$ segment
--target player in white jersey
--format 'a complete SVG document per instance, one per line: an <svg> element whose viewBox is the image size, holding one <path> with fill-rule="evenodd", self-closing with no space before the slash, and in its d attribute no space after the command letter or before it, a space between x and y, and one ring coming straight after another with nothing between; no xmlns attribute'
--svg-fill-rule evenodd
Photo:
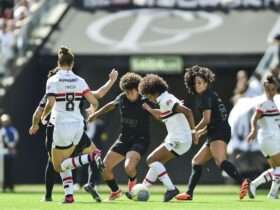
<svg viewBox="0 0 280 210"><path fill-rule="evenodd" d="M54 180L56 172L54 170L51 158L51 151L53 140L52 136L47 134L52 134L53 125L49 123L46 125L46 149L48 153L48 160L45 171L45 182L46 190L45 195L43 199L45 201L52 201L52 191L54 184ZM29 130L29 135L35 135L39 129L39 125L40 121L47 99L46 95L44 95L34 113L32 119L32 124ZM118 77L118 72L113 68L111 72L110 72L108 81L101 87L97 90L92 92L97 99L103 98L108 92L116 81ZM94 178L96 172L93 171L94 163L89 165L89 176L88 183L84 187L85 190L90 193L97 202L101 202L100 196L94 188L94 184L90 181L95 179ZM49 71L48 78L55 75L59 69L57 67L54 69ZM81 145L85 146L85 144L81 144L86 141L80 141ZM82 135L86 139L88 139L86 135ZM81 150L81 148L77 148L77 152Z"/></svg>
<svg viewBox="0 0 280 210"><path fill-rule="evenodd" d="M47 101L41 119L43 123L51 112L50 122L54 125L53 133L52 158L52 162L55 170L60 173L63 183L65 194L64 203L70 203L74 202L73 193L73 185L72 170L78 167L100 158L100 153L92 143L83 148L82 153L85 155L81 155L71 158L70 158L73 153L74 152L84 133L84 120L80 110L80 104L83 96L92 106L96 107L98 103L94 95L93 95L84 79L73 73L72 70L74 63L74 56L69 49L63 47L59 49L58 56L58 66L59 70L56 75L48 79L46 91Z"/></svg>
<svg viewBox="0 0 280 210"><path fill-rule="evenodd" d="M262 174L249 184L249 198L255 198L256 194L256 190L259 185L272 181L271 188L268 197L273 199L278 198L278 192L280 185L280 112L275 103L273 99L277 92L277 84L276 80L273 76L269 75L264 82L264 87L266 98L266 100L257 106L256 110L251 120L251 131L247 138L249 141L253 141L256 137L261 149L261 150L266 157L271 168L262 173Z"/></svg>
<svg viewBox="0 0 280 210"><path fill-rule="evenodd" d="M139 89L142 94L147 97L150 101L158 104L161 109L153 109L146 103L142 106L156 118L164 122L168 133L163 143L156 148L147 158L147 163L150 168L143 182L146 186L150 186L158 179L163 183L167 190L164 196L164 202L168 202L179 193L178 189L173 184L166 171L164 164L170 160L182 155L188 151L192 144L192 136L194 141L196 141L196 135L192 135L192 129L195 127L193 115L191 110L183 105L176 97L168 92L168 85L162 78L154 74L150 74L145 76L139 85Z"/></svg>

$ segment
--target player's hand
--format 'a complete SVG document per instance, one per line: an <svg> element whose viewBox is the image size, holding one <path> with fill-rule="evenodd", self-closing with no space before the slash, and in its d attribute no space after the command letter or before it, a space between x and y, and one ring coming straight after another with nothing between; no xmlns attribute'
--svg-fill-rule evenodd
<svg viewBox="0 0 280 210"><path fill-rule="evenodd" d="M100 173L102 173L105 167L102 160L101 155L101 151L98 149L97 149L93 152L95 153L94 160L95 158L95 162L97 166L97 168Z"/></svg>
<svg viewBox="0 0 280 210"><path fill-rule="evenodd" d="M192 130L192 138L193 144L197 145L199 142L199 138L198 134L196 130Z"/></svg>
<svg viewBox="0 0 280 210"><path fill-rule="evenodd" d="M152 108L146 103L143 103L142 105L143 109L146 109L144 110L148 111Z"/></svg>
<svg viewBox="0 0 280 210"><path fill-rule="evenodd" d="M253 141L256 137L257 136L257 132L254 128L254 130L251 130L251 131L248 135L246 139L247 142L249 143Z"/></svg>
<svg viewBox="0 0 280 210"><path fill-rule="evenodd" d="M29 129L29 134L31 135L35 135L39 129L39 125L32 125Z"/></svg>
<svg viewBox="0 0 280 210"><path fill-rule="evenodd" d="M97 115L94 113L90 114L90 115L87 120L88 122L92 122L96 120L97 119Z"/></svg>
<svg viewBox="0 0 280 210"><path fill-rule="evenodd" d="M118 76L118 71L114 69L113 68L109 75L109 79L113 82L115 82L117 80Z"/></svg>
<svg viewBox="0 0 280 210"><path fill-rule="evenodd" d="M93 113L94 115L95 109L92 105L91 105L85 110L86 118L89 118Z"/></svg>

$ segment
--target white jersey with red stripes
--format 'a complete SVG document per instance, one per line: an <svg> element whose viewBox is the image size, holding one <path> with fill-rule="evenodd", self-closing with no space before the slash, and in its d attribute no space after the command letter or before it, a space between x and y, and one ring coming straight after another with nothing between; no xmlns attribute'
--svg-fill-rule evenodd
<svg viewBox="0 0 280 210"><path fill-rule="evenodd" d="M90 90L87 84L84 79L75 74L71 71L63 70L58 70L57 74L48 79L47 83L46 94L48 96L55 96L56 102L51 113L50 121L52 124L72 122L83 122L84 119L81 113L80 108L80 104L84 95Z"/></svg>
<svg viewBox="0 0 280 210"><path fill-rule="evenodd" d="M167 130L168 134L166 140L167 141L177 141L183 143L190 142L191 140L191 131L190 126L188 121L183 113L177 113L175 110L177 104L181 104L182 102L177 98L173 95L171 94L167 91L166 91L160 95L157 99L157 101L160 107L161 117L162 121L165 123Z"/></svg>
<svg viewBox="0 0 280 210"><path fill-rule="evenodd" d="M274 101L268 99L258 105L256 111L260 113L262 117L258 120L259 131L258 132L258 138L268 138L276 135L280 137L280 114L279 110L276 105ZM279 145L280 143L280 138L279 140Z"/></svg>

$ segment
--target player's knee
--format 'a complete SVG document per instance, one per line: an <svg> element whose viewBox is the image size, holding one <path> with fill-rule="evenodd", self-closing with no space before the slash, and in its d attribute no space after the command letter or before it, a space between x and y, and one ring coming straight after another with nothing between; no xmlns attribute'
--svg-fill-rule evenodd
<svg viewBox="0 0 280 210"><path fill-rule="evenodd" d="M224 156L220 156L222 157L214 157L214 160L217 166L220 167L222 163L226 160L226 157Z"/></svg>
<svg viewBox="0 0 280 210"><path fill-rule="evenodd" d="M154 162L154 158L152 156L148 156L146 160L146 164L149 165L153 162Z"/></svg>
<svg viewBox="0 0 280 210"><path fill-rule="evenodd" d="M201 165L201 163L198 158L195 157L193 158L191 164L192 162L192 166L197 165Z"/></svg>
<svg viewBox="0 0 280 210"><path fill-rule="evenodd" d="M136 168L136 167L135 163L129 162L131 163L125 164L125 170L128 175L132 175L135 174Z"/></svg>
<svg viewBox="0 0 280 210"><path fill-rule="evenodd" d="M60 164L57 164L53 163L53 167L56 172L59 173L61 172L61 168Z"/></svg>

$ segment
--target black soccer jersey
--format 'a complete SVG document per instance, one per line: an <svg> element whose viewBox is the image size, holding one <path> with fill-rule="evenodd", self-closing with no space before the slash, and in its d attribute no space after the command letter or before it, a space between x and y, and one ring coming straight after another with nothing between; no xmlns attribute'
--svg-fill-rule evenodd
<svg viewBox="0 0 280 210"><path fill-rule="evenodd" d="M116 105L118 105L120 113L121 120L121 135L124 137L143 137L148 138L149 136L149 113L142 108L142 104L148 100L140 98L137 101L133 102L129 101L124 93L122 93L118 96L117 96L115 100L114 99Z"/></svg>
<svg viewBox="0 0 280 210"><path fill-rule="evenodd" d="M199 95L197 101L197 105L201 113L206 110L211 110L211 115L210 124L207 126L210 128L216 127L220 125L222 123L226 123L227 125L228 114L225 106L221 99L216 92L210 89L208 89L201 95Z"/></svg>

